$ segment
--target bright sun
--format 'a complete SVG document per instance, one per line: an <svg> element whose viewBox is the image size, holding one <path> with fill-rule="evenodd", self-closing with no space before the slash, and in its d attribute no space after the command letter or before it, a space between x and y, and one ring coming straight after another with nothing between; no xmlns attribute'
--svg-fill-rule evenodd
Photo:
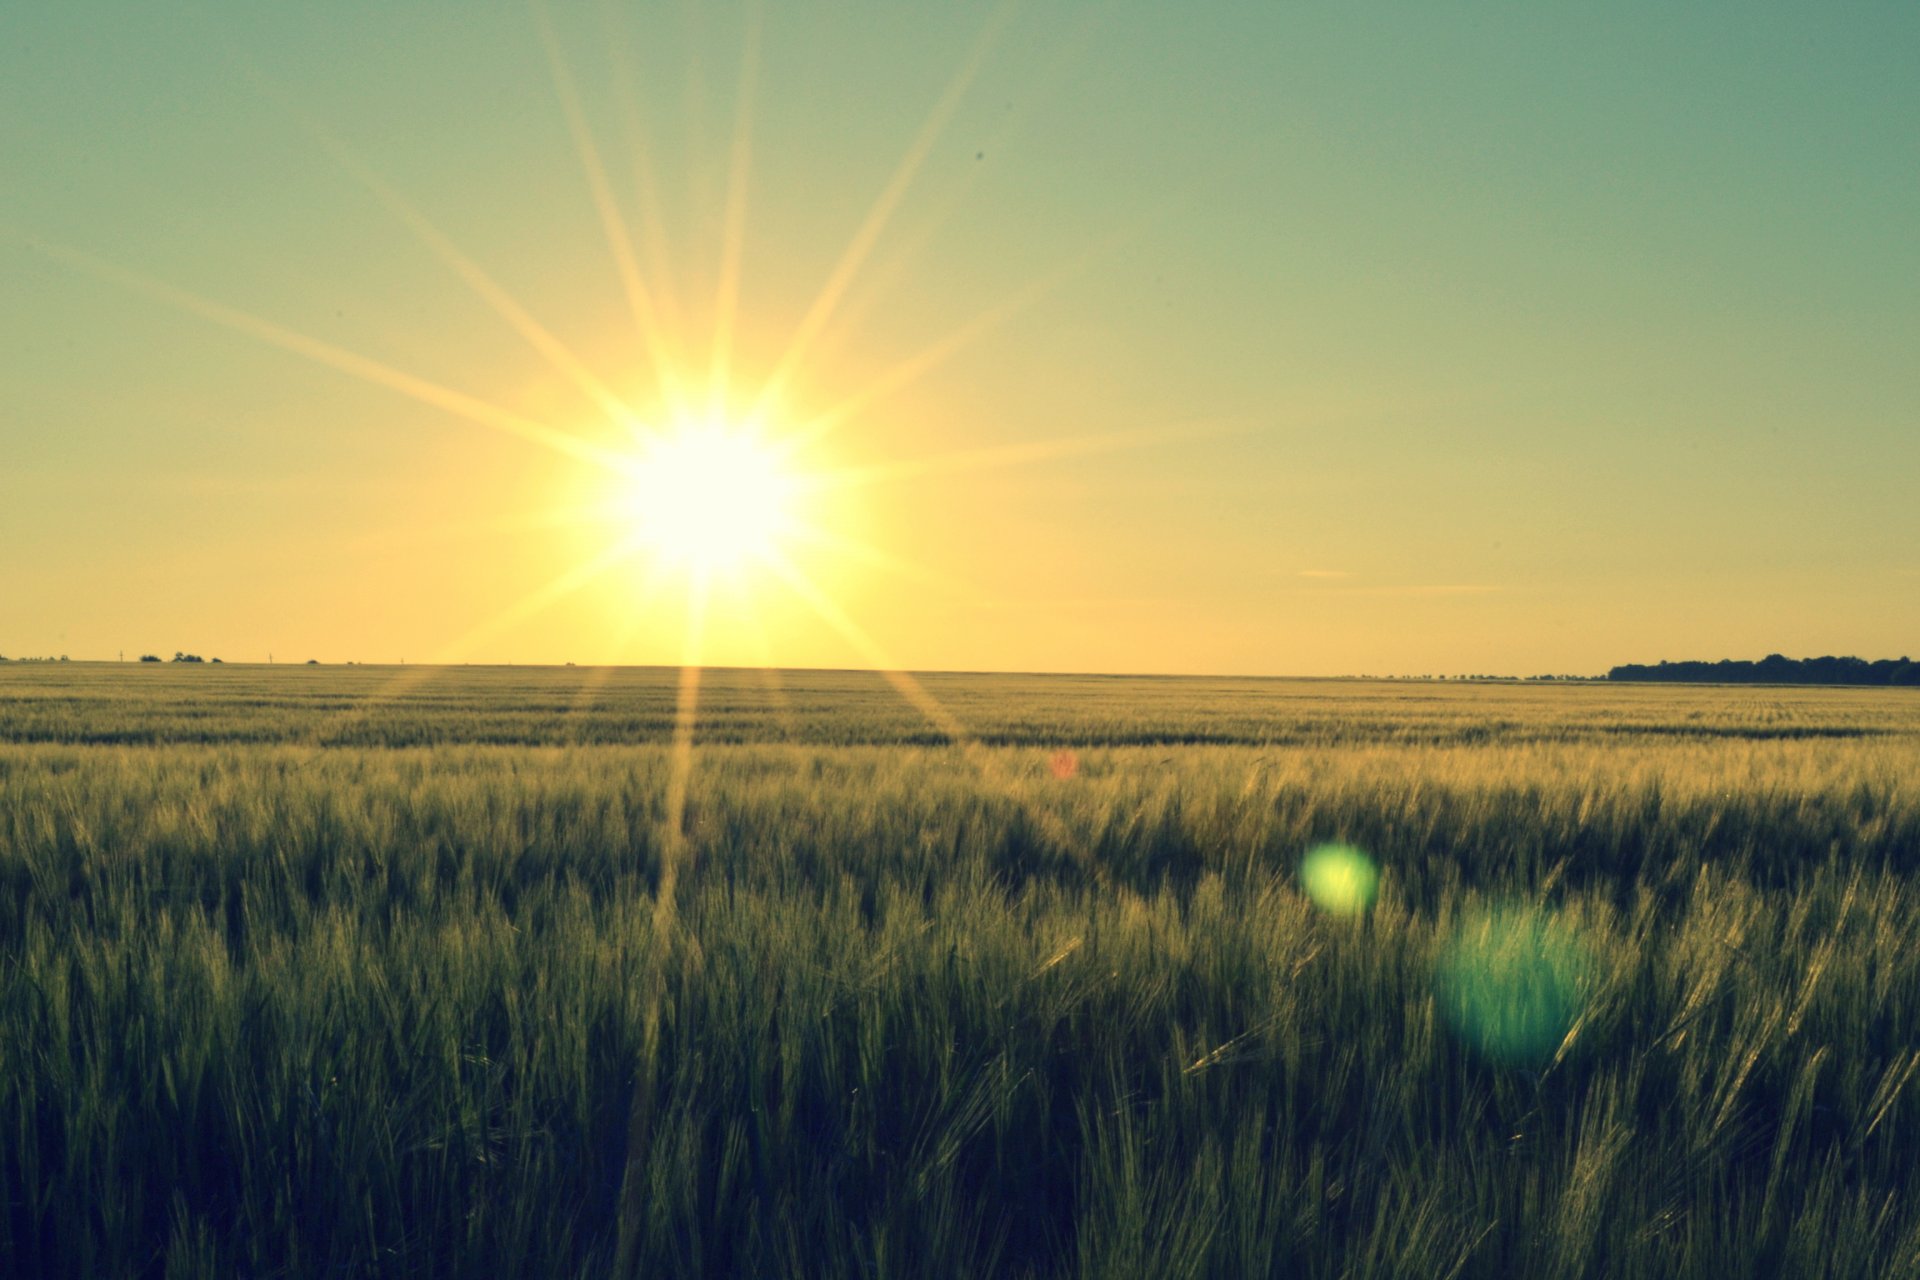
<svg viewBox="0 0 1920 1280"><path fill-rule="evenodd" d="M734 573L779 551L781 539L795 526L798 483L775 446L751 430L724 422L693 422L653 437L634 457L624 500L637 542L663 562L699 574Z"/></svg>

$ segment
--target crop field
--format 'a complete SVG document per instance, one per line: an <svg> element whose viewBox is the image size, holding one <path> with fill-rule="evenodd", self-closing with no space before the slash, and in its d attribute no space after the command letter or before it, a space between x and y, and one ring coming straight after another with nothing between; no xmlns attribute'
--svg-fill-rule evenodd
<svg viewBox="0 0 1920 1280"><path fill-rule="evenodd" d="M953 718L942 727L876 674L706 672L688 752L674 749L678 673L635 669L12 665L0 667L0 1276L1678 1277L1920 1276L1920 690L941 675L920 684Z"/></svg>

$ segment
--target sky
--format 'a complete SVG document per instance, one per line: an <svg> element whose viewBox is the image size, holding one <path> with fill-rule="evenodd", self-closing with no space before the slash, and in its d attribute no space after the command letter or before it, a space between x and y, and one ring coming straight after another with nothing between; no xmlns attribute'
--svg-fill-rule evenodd
<svg viewBox="0 0 1920 1280"><path fill-rule="evenodd" d="M1909 4L1308 5L1257 3L384 4L140 6L81 1L0 11L0 654L104 659L186 650L238 661L506 661L1277 674L1596 673L1619 661L1920 652L1920 7ZM777 560L697 576L634 536L626 459L688 416L686 385L710 418L778 441L850 404L790 452L808 530L776 538Z"/></svg>

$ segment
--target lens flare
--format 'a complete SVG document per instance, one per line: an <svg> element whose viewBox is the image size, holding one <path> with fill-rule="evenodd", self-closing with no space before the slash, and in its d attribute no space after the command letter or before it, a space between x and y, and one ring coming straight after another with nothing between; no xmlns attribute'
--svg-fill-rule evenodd
<svg viewBox="0 0 1920 1280"><path fill-rule="evenodd" d="M1591 967L1587 953L1564 925L1529 909L1503 908L1468 918L1442 954L1435 977L1440 1010L1463 1039L1491 1059L1509 1065L1535 1066L1552 1057L1571 1029L1583 1005Z"/></svg>
<svg viewBox="0 0 1920 1280"><path fill-rule="evenodd" d="M1054 778L1060 780L1070 779L1077 774L1079 766L1078 756L1071 750L1063 749L1054 753L1049 760L1049 769Z"/></svg>
<svg viewBox="0 0 1920 1280"><path fill-rule="evenodd" d="M1359 915L1373 903L1378 887L1378 870L1364 853L1350 845L1331 843L1317 846L1304 857L1299 868L1300 879L1308 897L1324 910L1337 915Z"/></svg>

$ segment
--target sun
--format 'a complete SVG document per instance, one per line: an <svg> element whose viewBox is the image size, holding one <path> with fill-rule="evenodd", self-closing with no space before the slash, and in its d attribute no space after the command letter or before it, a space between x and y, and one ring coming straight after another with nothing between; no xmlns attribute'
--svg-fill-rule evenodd
<svg viewBox="0 0 1920 1280"><path fill-rule="evenodd" d="M721 420L684 422L646 439L625 470L623 503L634 541L661 563L699 575L731 575L780 552L782 542L797 526L800 483L775 444L754 428Z"/></svg>

